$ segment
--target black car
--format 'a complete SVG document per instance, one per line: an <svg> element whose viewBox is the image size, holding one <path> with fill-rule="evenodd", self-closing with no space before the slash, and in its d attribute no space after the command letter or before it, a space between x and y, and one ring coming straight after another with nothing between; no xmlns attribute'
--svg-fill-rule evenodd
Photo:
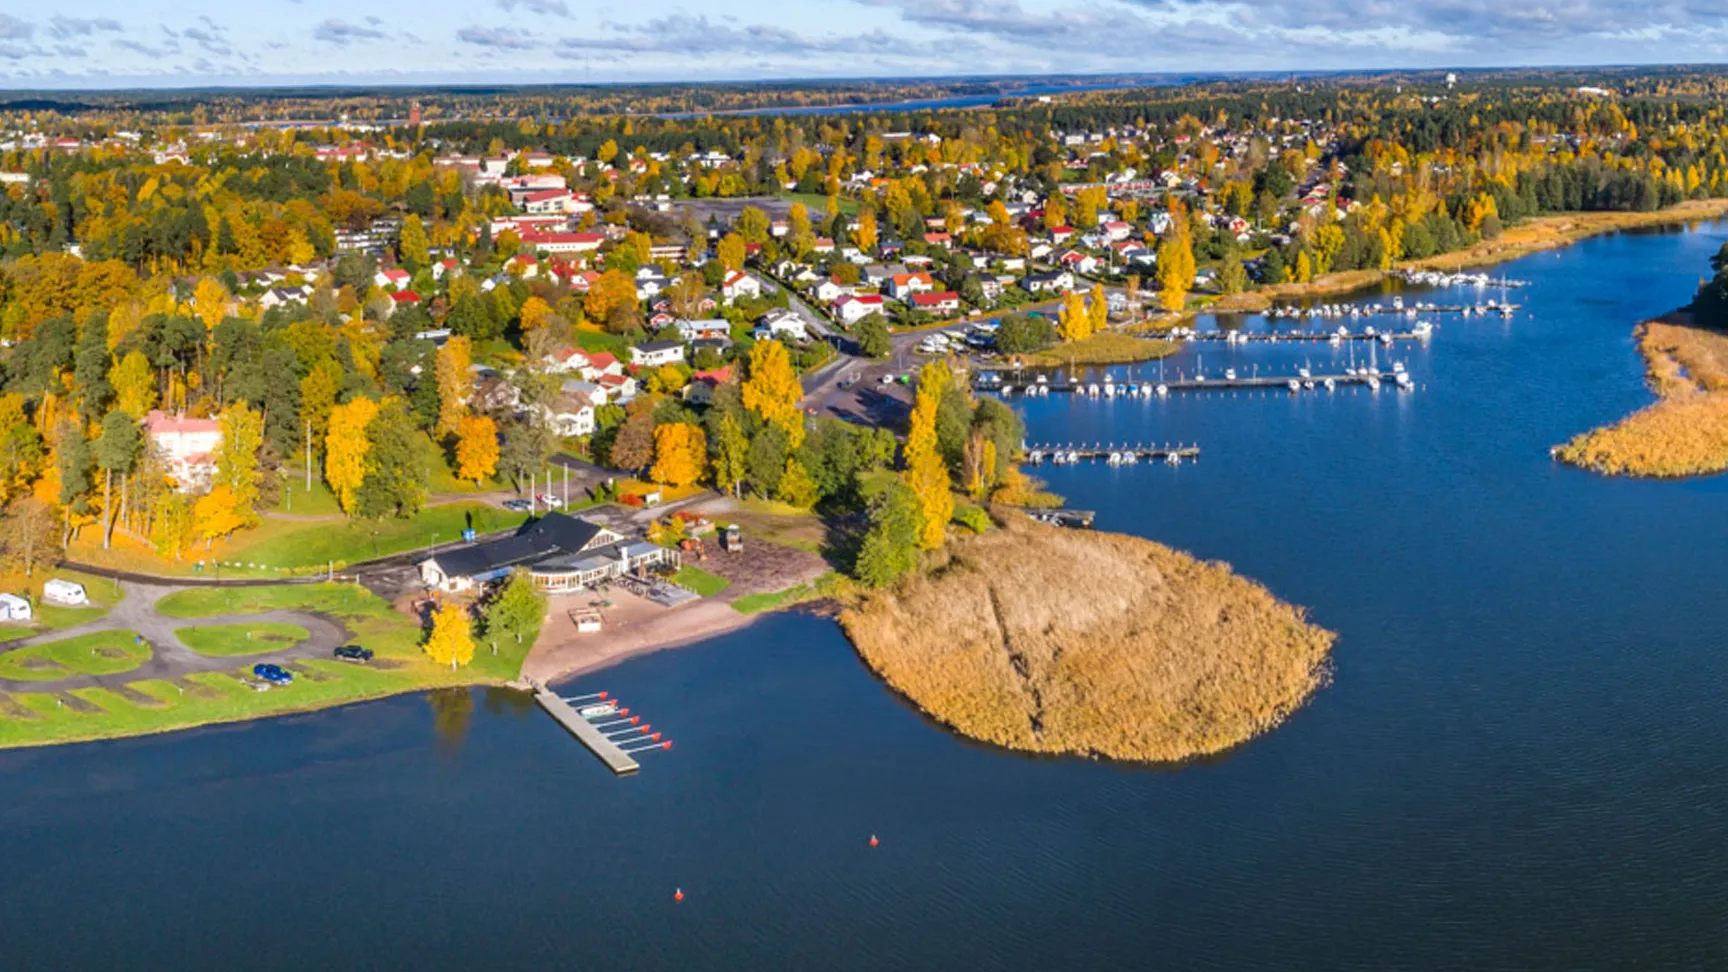
<svg viewBox="0 0 1728 972"><path fill-rule="evenodd" d="M334 656L339 659L359 663L368 663L375 657L373 651L357 645L347 645L334 649Z"/></svg>

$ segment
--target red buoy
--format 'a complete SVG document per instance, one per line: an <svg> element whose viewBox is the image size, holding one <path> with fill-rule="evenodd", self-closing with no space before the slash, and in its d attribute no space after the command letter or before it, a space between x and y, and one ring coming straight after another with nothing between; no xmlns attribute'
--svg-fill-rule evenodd
<svg viewBox="0 0 1728 972"><path fill-rule="evenodd" d="M677 889L674 896L675 900L681 902L684 898L684 894L681 889Z"/></svg>
<svg viewBox="0 0 1728 972"><path fill-rule="evenodd" d="M869 846L876 847L880 844L878 838L874 835L872 835L869 840Z"/></svg>

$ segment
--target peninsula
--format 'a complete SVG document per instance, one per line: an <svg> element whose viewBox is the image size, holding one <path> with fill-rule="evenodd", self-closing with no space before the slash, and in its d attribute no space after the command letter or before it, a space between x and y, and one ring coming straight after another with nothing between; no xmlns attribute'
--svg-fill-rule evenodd
<svg viewBox="0 0 1728 972"><path fill-rule="evenodd" d="M842 615L842 624L866 664L925 713L966 736L1015 750L1149 762L1175 761L1225 750L1275 728L1323 683L1334 634L1307 622L1301 612L1222 564L1206 563L1146 539L1045 526L1008 512L994 531L950 542L927 571L897 587L876 592Z"/></svg>

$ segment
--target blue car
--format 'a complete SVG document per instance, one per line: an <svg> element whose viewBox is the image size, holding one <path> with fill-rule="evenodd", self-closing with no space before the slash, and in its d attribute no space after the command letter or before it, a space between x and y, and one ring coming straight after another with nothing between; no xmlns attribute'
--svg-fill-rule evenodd
<svg viewBox="0 0 1728 972"><path fill-rule="evenodd" d="M292 683L294 678L292 673L274 664L257 664L253 670L254 675L267 682L277 685L286 685Z"/></svg>

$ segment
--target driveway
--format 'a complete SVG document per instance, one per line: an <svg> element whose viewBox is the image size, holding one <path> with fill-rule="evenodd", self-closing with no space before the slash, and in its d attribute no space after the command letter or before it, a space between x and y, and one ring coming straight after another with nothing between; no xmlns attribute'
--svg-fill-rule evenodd
<svg viewBox="0 0 1728 972"><path fill-rule="evenodd" d="M102 631L128 630L137 632L152 648L152 657L139 667L127 672L102 676L80 675L54 681L0 679L0 692L52 692L91 687L113 687L145 679L171 679L198 672L231 671L265 659L275 663L328 657L352 636L348 628L326 615L290 610L187 619L165 617L156 611L157 601L187 587L121 581L124 596L105 617L82 625L0 643L0 655L20 649ZM258 623L277 622L299 625L309 632L308 638L288 648L256 655L220 657L204 656L185 646L174 633L176 628Z"/></svg>

